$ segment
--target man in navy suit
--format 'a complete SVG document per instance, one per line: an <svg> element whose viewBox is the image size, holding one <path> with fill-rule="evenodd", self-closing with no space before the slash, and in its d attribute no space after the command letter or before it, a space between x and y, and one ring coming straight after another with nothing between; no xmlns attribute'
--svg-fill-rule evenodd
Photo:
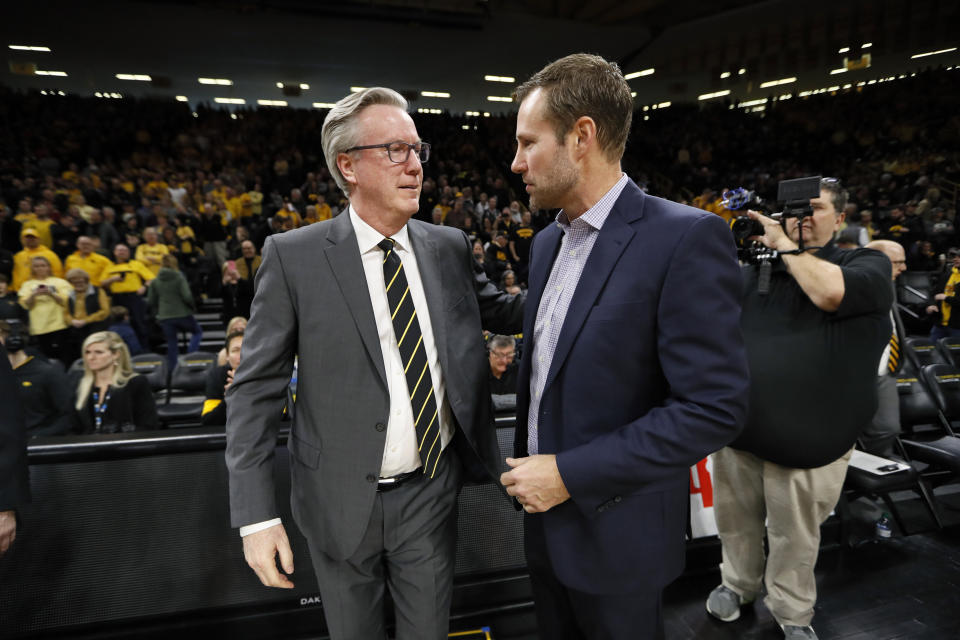
<svg viewBox="0 0 960 640"><path fill-rule="evenodd" d="M552 639L644 639L662 636L661 590L683 570L690 466L737 437L745 418L749 375L739 327L741 278L731 234L721 217L644 194L620 169L634 105L629 87L617 65L596 56L576 54L551 63L518 88L517 152L511 170L522 175L533 209L561 209L555 221L536 236L531 246L529 288L524 323L525 353L520 365L515 456L500 480L525 509L525 543L541 636Z"/></svg>

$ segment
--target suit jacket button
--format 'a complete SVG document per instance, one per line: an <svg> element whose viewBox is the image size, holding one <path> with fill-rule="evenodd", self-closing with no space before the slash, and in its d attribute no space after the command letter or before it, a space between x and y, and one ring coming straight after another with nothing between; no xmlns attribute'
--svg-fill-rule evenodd
<svg viewBox="0 0 960 640"><path fill-rule="evenodd" d="M386 425L382 422L378 422L375 427L378 432L382 432L386 429Z"/></svg>
<svg viewBox="0 0 960 640"><path fill-rule="evenodd" d="M373 483L377 481L377 476L373 474L367 474L366 479L369 483Z"/></svg>

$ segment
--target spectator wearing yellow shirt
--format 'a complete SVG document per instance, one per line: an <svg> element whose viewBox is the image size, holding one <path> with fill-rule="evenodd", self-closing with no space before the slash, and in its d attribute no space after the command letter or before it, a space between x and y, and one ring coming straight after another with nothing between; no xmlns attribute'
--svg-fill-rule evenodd
<svg viewBox="0 0 960 640"><path fill-rule="evenodd" d="M42 245L53 250L53 240L51 228L56 222L50 218L50 211L48 206L43 203L38 203L35 208L33 217L22 222L22 229L35 229Z"/></svg>
<svg viewBox="0 0 960 640"><path fill-rule="evenodd" d="M35 338L41 351L47 358L60 360L69 366L67 350L67 326L65 312L71 286L66 280L53 276L50 262L46 256L34 256L31 261L31 278L23 283L18 292L19 304L29 312L29 324L30 334Z"/></svg>
<svg viewBox="0 0 960 640"><path fill-rule="evenodd" d="M155 227L149 227L144 230L143 235L144 242L136 248L135 258L142 263L156 276L162 266L162 258L170 253L169 248L164 244L160 243L158 233Z"/></svg>
<svg viewBox="0 0 960 640"><path fill-rule="evenodd" d="M63 273L62 264L58 256L50 249L40 244L40 240L36 229L26 228L21 231L20 236L24 249L14 255L13 280L10 288L14 291L19 291L20 286L31 278L32 258L37 257L45 257L51 266L52 276L61 277Z"/></svg>
<svg viewBox="0 0 960 640"><path fill-rule="evenodd" d="M95 241L88 236L79 236L76 243L77 250L66 258L64 267L67 272L74 269L82 269L87 275L91 283L99 287L103 270L112 265L112 261L102 255L95 252Z"/></svg>
<svg viewBox="0 0 960 640"><path fill-rule="evenodd" d="M101 286L108 290L114 305L125 307L130 313L131 324L142 344L147 345L149 336L146 315L146 307L143 297L147 290L147 283L155 278L154 273L138 260L131 260L129 246L119 243L114 249L115 263L102 272Z"/></svg>
<svg viewBox="0 0 960 640"><path fill-rule="evenodd" d="M261 216L262 214L262 206L264 195L261 190L259 182L255 185L254 189L247 193L249 197L251 205L251 211L252 215Z"/></svg>

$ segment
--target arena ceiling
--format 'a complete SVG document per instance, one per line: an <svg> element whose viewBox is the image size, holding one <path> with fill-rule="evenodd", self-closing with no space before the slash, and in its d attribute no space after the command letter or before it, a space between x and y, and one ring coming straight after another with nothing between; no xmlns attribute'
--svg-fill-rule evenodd
<svg viewBox="0 0 960 640"><path fill-rule="evenodd" d="M33 0L5 6L0 31L8 65L0 71L0 84L16 88L91 95L183 96L191 106L219 99L255 108L259 101L285 101L289 106L307 108L332 103L357 86L390 86L404 93L416 108L454 111L500 112L513 108L506 100L514 86L549 61L575 51L593 52L620 63L642 105L696 99L702 93L730 88L741 99L756 97L765 81L797 75L812 88L829 80L828 73L847 60L837 49L846 43L860 57L860 47L873 42L874 63L886 55L893 72L906 68L912 52L926 46L942 46L956 40L959 3L942 0L854 0L839 4L832 0L593 0L131 0ZM49 47L50 51L10 50L9 45ZM149 81L118 79L117 74L151 77ZM512 82L487 81L487 75L512 78ZM200 77L230 82L201 85ZM864 80L877 69L859 72Z"/></svg>

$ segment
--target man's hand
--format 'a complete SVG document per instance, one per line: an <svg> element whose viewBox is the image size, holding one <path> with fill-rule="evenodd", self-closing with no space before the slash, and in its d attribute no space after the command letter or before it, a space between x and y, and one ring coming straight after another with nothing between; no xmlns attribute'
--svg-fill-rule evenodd
<svg viewBox="0 0 960 640"><path fill-rule="evenodd" d="M233 382L234 374L234 369L230 369L227 373L226 382L224 386L224 390L225 392L229 389Z"/></svg>
<svg viewBox="0 0 960 640"><path fill-rule="evenodd" d="M263 530L243 537L244 558L265 586L292 589L295 585L277 569L276 557L279 553L280 562L284 572L291 575L294 571L294 567L292 551L283 524L278 524Z"/></svg>
<svg viewBox="0 0 960 640"><path fill-rule="evenodd" d="M142 296L146 293L147 289L146 286L141 286L136 290L137 295Z"/></svg>
<svg viewBox="0 0 960 640"><path fill-rule="evenodd" d="M558 469L555 455L536 455L519 459L507 458L506 461L512 470L502 474L500 480L509 495L515 496L526 512L531 513L544 512L569 499L570 495L565 486Z"/></svg>
<svg viewBox="0 0 960 640"><path fill-rule="evenodd" d="M88 323L84 320L80 319L72 319L71 322L71 326L75 327L76 328L81 328L83 327Z"/></svg>
<svg viewBox="0 0 960 640"><path fill-rule="evenodd" d="M11 510L0 511L0 557L10 548L16 537L16 533L17 523L15 511Z"/></svg>
<svg viewBox="0 0 960 640"><path fill-rule="evenodd" d="M761 236L753 236L751 239L757 240L767 247L774 249L780 252L797 250L798 246L795 242L788 237L780 223L755 211L748 210L747 215L752 219L758 221L763 225L765 233Z"/></svg>

